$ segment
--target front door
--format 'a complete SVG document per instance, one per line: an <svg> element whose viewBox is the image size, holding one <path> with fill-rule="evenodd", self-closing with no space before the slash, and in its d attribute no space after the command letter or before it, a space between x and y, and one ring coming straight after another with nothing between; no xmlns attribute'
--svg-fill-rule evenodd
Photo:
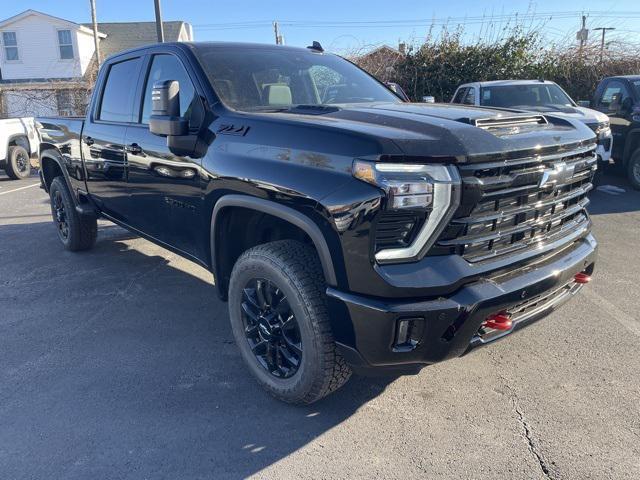
<svg viewBox="0 0 640 480"><path fill-rule="evenodd" d="M184 252L201 259L206 259L205 247L202 242L203 196L201 174L201 159L176 156L167 148L167 139L153 134L149 131L148 123L151 112L151 92L154 83L163 80L175 80L179 82L181 115L192 123L194 119L194 103L201 100L187 71L178 56L162 53L149 57L143 92L142 108L135 123L128 127L124 141L128 167L128 181L130 189L129 216L133 227L150 236Z"/></svg>
<svg viewBox="0 0 640 480"><path fill-rule="evenodd" d="M124 151L124 142L127 125L131 122L135 91L142 64L141 57L131 57L110 65L98 100L93 106L92 116L85 122L82 141L86 172L87 187L93 198L103 212L119 220L126 222L126 215L128 196L126 157Z"/></svg>
<svg viewBox="0 0 640 480"><path fill-rule="evenodd" d="M631 96L627 85L620 80L612 79L605 86L601 91L599 96L596 100L596 109L608 115L610 119L610 124L612 132L613 144L612 156L619 161L623 161L626 135L631 123L631 108L624 108L628 103Z"/></svg>

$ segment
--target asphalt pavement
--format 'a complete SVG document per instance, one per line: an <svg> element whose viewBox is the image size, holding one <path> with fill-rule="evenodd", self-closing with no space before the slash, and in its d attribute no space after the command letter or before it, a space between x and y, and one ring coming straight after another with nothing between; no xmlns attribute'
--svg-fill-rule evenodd
<svg viewBox="0 0 640 480"><path fill-rule="evenodd" d="M539 322L464 357L423 369L419 375L380 379L354 377L343 389L311 407L293 407L278 402L262 391L247 373L233 342L225 304L216 299L208 271L106 222L101 222L98 242L92 251L74 254L62 250L51 222L47 196L37 185L37 178L10 182L0 173L0 479L218 479L250 477L276 479L406 478L445 479L640 479L640 196L622 177L606 176L602 182L625 190L605 189L591 193L594 230L601 247L594 280L570 303Z"/></svg>

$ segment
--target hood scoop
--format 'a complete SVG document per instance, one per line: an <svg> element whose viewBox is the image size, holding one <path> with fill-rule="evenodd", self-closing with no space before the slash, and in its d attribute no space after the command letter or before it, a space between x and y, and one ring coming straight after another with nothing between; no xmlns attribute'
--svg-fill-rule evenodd
<svg viewBox="0 0 640 480"><path fill-rule="evenodd" d="M494 117L488 118L468 119L468 123L476 127L490 132L497 136L513 135L527 131L534 130L548 125L549 123L545 116L541 115L518 115L516 116Z"/></svg>

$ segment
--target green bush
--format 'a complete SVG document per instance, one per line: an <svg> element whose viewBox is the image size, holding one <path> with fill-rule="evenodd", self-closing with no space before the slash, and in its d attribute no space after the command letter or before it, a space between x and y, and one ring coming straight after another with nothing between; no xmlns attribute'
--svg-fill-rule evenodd
<svg viewBox="0 0 640 480"><path fill-rule="evenodd" d="M601 63L599 45L587 46L580 51L575 47L562 48L547 45L539 31L526 31L520 26L505 28L501 37L493 41L481 40L471 44L463 42L462 29L451 33L445 30L438 38L428 39L423 44L411 47L405 54L391 59L387 68L379 64L379 58L374 62L367 62L367 55L354 58L357 63L374 74L386 73L383 80L398 82L413 100L418 101L425 95L432 95L439 101L449 102L458 85L469 82L508 79L542 79L554 81L562 86L575 100L590 99L599 81L605 76L640 73L640 57L636 50L609 51ZM375 71L372 67L375 62Z"/></svg>

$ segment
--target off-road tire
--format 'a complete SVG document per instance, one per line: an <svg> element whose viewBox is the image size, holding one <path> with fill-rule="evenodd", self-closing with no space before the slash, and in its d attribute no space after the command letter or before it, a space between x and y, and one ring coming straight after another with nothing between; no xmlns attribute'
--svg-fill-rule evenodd
<svg viewBox="0 0 640 480"><path fill-rule="evenodd" d="M59 176L54 178L49 189L50 193L52 216L59 238L66 250L73 251L79 251L91 249L95 243L97 236L97 218L90 216L85 216L81 215L76 211L74 202L63 177ZM61 202L63 209L66 235L64 235L60 223L56 209L56 202Z"/></svg>
<svg viewBox="0 0 640 480"><path fill-rule="evenodd" d="M629 180L631 184L635 189L640 190L640 147L632 155L627 165L627 175Z"/></svg>
<svg viewBox="0 0 640 480"><path fill-rule="evenodd" d="M284 240L256 246L243 253L235 264L231 275L229 291L229 307L231 324L236 343L248 368L261 386L279 400L294 404L312 404L340 387L350 378L351 370L337 351L329 321L325 291L326 287L320 261L314 249L298 241ZM274 283L286 297L299 327L302 349L302 358L297 371L289 378L277 378L260 363L252 351L245 335L245 326L242 314L243 289L253 278L262 278Z"/></svg>
<svg viewBox="0 0 640 480"><path fill-rule="evenodd" d="M30 157L26 149L21 146L14 145L9 147L7 151L6 165L5 170L9 177L15 180L21 180L29 177L31 173Z"/></svg>

